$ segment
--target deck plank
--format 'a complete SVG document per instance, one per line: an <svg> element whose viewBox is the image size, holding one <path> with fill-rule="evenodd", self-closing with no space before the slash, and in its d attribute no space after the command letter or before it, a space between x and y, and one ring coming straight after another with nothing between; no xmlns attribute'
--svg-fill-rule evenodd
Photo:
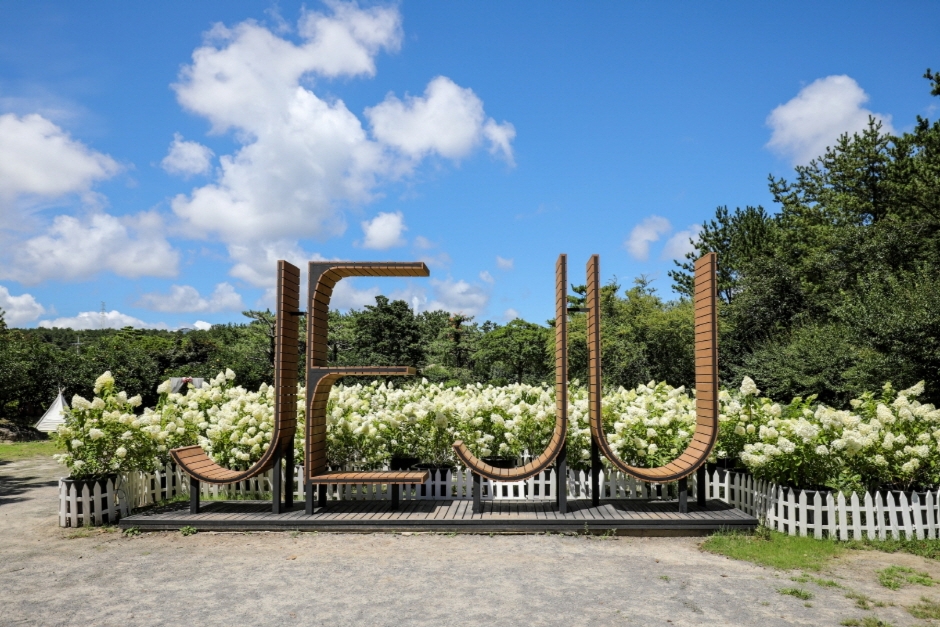
<svg viewBox="0 0 940 627"><path fill-rule="evenodd" d="M309 530L326 529L334 531L428 530L472 531L477 528L488 532L511 531L515 532L562 531L583 531L585 524L594 532L610 529L645 531L660 529L701 533L722 528L750 529L757 525L755 517L717 501L710 501L703 509L692 503L687 514L678 513L678 502L628 499L605 499L594 509L589 499L570 499L568 513L559 514L553 501L483 501L483 513L473 514L470 499L422 500L402 500L398 511L391 510L389 500L329 501L325 509L317 508L314 516L306 516L303 504L281 514L271 514L269 501L206 501L200 514L191 515L185 502L157 512L132 515L119 522L123 528L138 527L142 530L175 529L188 525L207 530Z"/></svg>

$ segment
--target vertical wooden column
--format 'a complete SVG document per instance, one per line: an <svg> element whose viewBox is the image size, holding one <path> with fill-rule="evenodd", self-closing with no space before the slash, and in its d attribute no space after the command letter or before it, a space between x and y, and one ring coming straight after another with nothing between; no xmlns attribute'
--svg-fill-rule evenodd
<svg viewBox="0 0 940 627"><path fill-rule="evenodd" d="M563 419L567 431L568 402L568 356L567 352L568 336L567 325L568 321L567 300L568 285L567 270L567 255L561 254L556 263L556 305L555 328L555 377L556 411ZM559 513L567 513L567 432L563 436L565 440L562 444L555 460L556 479L555 490L556 503Z"/></svg>
<svg viewBox="0 0 940 627"><path fill-rule="evenodd" d="M272 497L272 513L279 513L281 508L281 483L282 461L286 454L292 461L294 453L293 448L297 419L297 409L299 317L300 270L284 260L278 261L276 293L275 365L274 391L275 395L275 415L281 426L279 441L270 445L277 447L274 474L275 478ZM292 491L286 501L292 505ZM292 478L285 483L292 487Z"/></svg>
<svg viewBox="0 0 940 627"><path fill-rule="evenodd" d="M705 434L709 434L712 446L717 437L719 409L718 393L719 389L718 361L717 292L717 254L709 253L695 261L694 303L696 396L696 437L704 439ZM706 475L705 462L703 459L697 470L697 504L703 508L706 504Z"/></svg>
<svg viewBox="0 0 940 627"><path fill-rule="evenodd" d="M602 373L601 368L600 291L599 278L600 274L599 263L599 255L595 254L590 257L586 267L587 281L586 299L587 317L588 372L589 415L592 433L591 458L591 482L592 504L598 506L600 497L599 474L601 470L600 453L598 443L604 434L598 432L601 424Z"/></svg>

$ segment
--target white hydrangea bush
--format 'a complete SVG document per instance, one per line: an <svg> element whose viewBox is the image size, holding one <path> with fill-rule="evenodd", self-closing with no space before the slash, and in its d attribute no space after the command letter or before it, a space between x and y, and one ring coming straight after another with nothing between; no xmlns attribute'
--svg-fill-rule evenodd
<svg viewBox="0 0 940 627"><path fill-rule="evenodd" d="M782 408L772 404L772 410L759 414L754 433L748 433L740 458L745 467L757 477L788 485L803 487L826 485L848 489L874 489L885 487L906 489L940 485L940 412L933 405L920 403L916 398L924 393L922 383L896 393L890 384L886 384L880 394L866 393L850 402L850 409L838 410L815 401L815 397L793 399L792 403ZM765 407L770 400L761 399Z"/></svg>
<svg viewBox="0 0 940 627"><path fill-rule="evenodd" d="M610 445L625 463L640 467L655 467L665 465L680 455L691 441L696 422L695 400L686 393L685 387L674 388L663 382L650 381L647 385L641 385L631 390L621 388L611 393L605 394L602 400L602 416Z"/></svg>
<svg viewBox="0 0 940 627"><path fill-rule="evenodd" d="M144 430L149 424L149 419L135 415L135 411L141 404L140 396L128 397L125 391L116 392L114 379L109 370L99 377L94 383L94 398L90 401L78 395L74 396L64 422L52 436L57 446L66 452L53 456L61 463L68 467L70 477L74 479L100 478L107 475L141 468L152 469L154 465L154 442Z"/></svg>
<svg viewBox="0 0 940 627"><path fill-rule="evenodd" d="M782 404L761 396L753 380L745 377L739 388L719 393L719 436L710 461L742 466L759 478L796 487L828 486L850 488L940 486L940 409L918 402L923 383L896 393L889 384L878 393L865 393L843 411L816 402L815 396ZM540 453L550 440L555 420L554 388L546 385L450 386L424 380L399 384L389 382L333 386L327 408L327 457L331 468L370 469L385 467L393 457L412 457L435 467L455 464L451 443L462 439L477 457L517 458ZM219 465L242 470L259 458L273 437L274 389L264 384L257 392L234 385L235 374L230 370L216 376L202 388L189 387L184 393L171 393L169 381L158 387L160 402L135 416L140 400L115 391L113 379L108 372L96 381L94 401L73 398L73 408L56 437L67 452L59 456L77 478L132 469L148 470L167 462L171 448L199 443ZM645 468L663 465L679 456L692 439L695 427L695 391L654 381L633 389L608 390L602 399L603 422L613 448L625 462ZM569 389L568 466L583 469L591 465L587 388L574 380ZM298 389L298 429L295 438L295 461L303 462L306 389Z"/></svg>

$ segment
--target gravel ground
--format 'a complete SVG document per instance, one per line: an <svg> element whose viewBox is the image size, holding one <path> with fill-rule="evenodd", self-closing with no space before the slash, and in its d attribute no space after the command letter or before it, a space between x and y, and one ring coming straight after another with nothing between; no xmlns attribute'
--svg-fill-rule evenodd
<svg viewBox="0 0 940 627"><path fill-rule="evenodd" d="M874 571L892 564L909 565L940 578L939 564L912 556L849 552L827 575L846 587L893 605L864 612L840 590L803 585L816 596L809 602L776 592L779 588L793 586L792 575L705 553L698 548L702 538L608 538L550 535L498 535L230 533L200 533L186 537L175 531L127 537L114 530L60 529L57 525L57 478L62 470L47 459L0 463L0 625L183 625L231 627L241 625L483 625L490 626L541 625L838 625L843 619L876 616L894 625L923 625L904 610L925 594L940 599L939 588L907 587L895 592L879 586Z"/></svg>

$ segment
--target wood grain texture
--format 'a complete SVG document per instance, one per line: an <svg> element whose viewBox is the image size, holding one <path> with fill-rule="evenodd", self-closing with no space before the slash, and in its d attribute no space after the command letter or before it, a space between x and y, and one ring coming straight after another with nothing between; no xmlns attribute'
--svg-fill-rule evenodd
<svg viewBox="0 0 940 627"><path fill-rule="evenodd" d="M276 293L275 360L275 398L274 419L271 439L261 458L247 469L242 471L227 469L218 465L198 446L185 447L171 450L171 455L182 470L195 479L212 484L225 484L252 478L270 469L281 453L292 455L297 419L297 349L299 337L299 317L291 314L299 309L300 269L286 261L280 260L277 267Z"/></svg>
<svg viewBox="0 0 940 627"><path fill-rule="evenodd" d="M602 384L601 373L601 360L599 259L597 255L592 256L587 265L587 281L589 390L589 417L592 435L603 455L618 469L640 480L658 483L672 482L690 475L706 462L716 442L718 429L718 404L717 393L718 377L717 354L717 256L712 252L695 261L694 301L695 313L694 325L696 388L696 427L692 441L679 457L664 466L656 468L644 468L632 466L623 462L610 446L603 429L601 409Z"/></svg>
<svg viewBox="0 0 940 627"><path fill-rule="evenodd" d="M344 278L356 276L397 276L402 277L429 276L429 270L423 262L310 262L308 276L307 365L307 413L305 455L305 477L310 480L328 474L326 451L326 413L330 390L337 380L345 376L407 376L416 374L415 368L403 366L381 367L360 366L344 367L328 367L328 316L330 299L337 282ZM336 478L332 483L343 482Z"/></svg>
<svg viewBox="0 0 940 627"><path fill-rule="evenodd" d="M498 481L517 481L527 479L545 470L553 463L565 444L568 420L567 405L567 381L568 375L567 352L567 255L561 254L556 262L555 373L556 409L556 421L552 437L546 449L538 456L521 467L509 469L495 467L477 458L461 440L453 444L456 456L465 466L483 477Z"/></svg>

